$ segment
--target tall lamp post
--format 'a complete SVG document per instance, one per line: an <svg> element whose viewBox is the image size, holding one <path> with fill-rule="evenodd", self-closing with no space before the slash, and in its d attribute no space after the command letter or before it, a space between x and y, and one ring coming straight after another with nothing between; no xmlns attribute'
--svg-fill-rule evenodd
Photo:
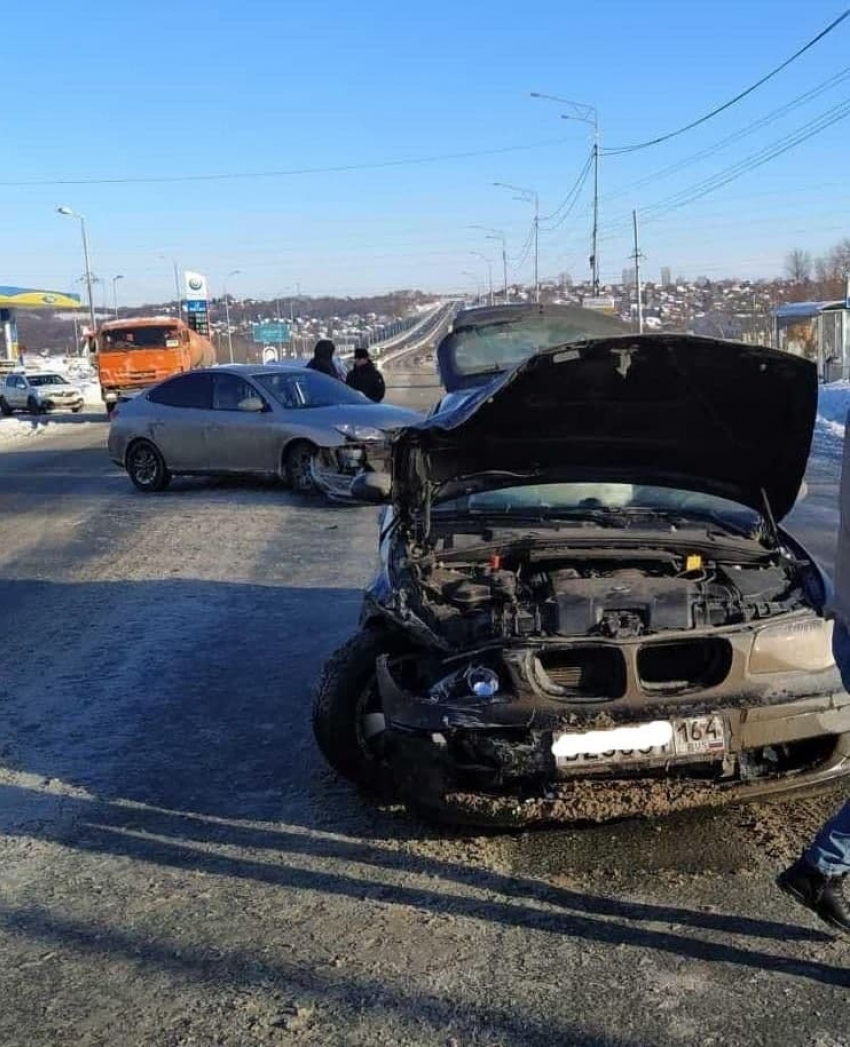
<svg viewBox="0 0 850 1047"><path fill-rule="evenodd" d="M507 304L508 300L508 277L507 268L506 235L502 230L492 228L479 225L472 225L468 228L479 230L486 234L485 239L496 240L501 241L501 252L503 272L503 291L504 303Z"/></svg>
<svg viewBox="0 0 850 1047"><path fill-rule="evenodd" d="M175 304L176 318L180 319L182 315L181 305L183 296L179 272L179 267L177 261L169 256L161 253L158 257L162 260L167 261L171 261L172 265L175 288Z"/></svg>
<svg viewBox="0 0 850 1047"><path fill-rule="evenodd" d="M489 304L494 306L493 278L492 267L492 260L482 253L477 251L471 251L470 254L483 260L487 264L488 270L489 294Z"/></svg>
<svg viewBox="0 0 850 1047"><path fill-rule="evenodd" d="M118 313L117 282L125 278L123 274L120 274L113 277L112 282L113 308L114 317L117 319Z"/></svg>
<svg viewBox="0 0 850 1047"><path fill-rule="evenodd" d="M228 344L230 363L233 364L234 360L230 317L229 302L227 284L229 279L234 276L241 274L242 270L236 269L229 272L226 277L224 283L224 297L226 320Z"/></svg>
<svg viewBox="0 0 850 1047"><path fill-rule="evenodd" d="M596 107L551 95L532 92L532 97L555 102L568 107L569 112L560 115L562 119L575 120L589 124L594 129L593 150L594 181L593 204L592 250L590 259L594 297L599 297L598 222L599 182L599 159L600 153L598 115Z"/></svg>
<svg viewBox="0 0 850 1047"><path fill-rule="evenodd" d="M85 220L84 216L65 206L59 206L56 211L61 215L76 218L80 221L83 249L90 324L92 335L96 329L96 322L93 296L92 279Z"/></svg>
<svg viewBox="0 0 850 1047"><path fill-rule="evenodd" d="M481 284L477 276L474 272L467 270L463 270L460 275L470 277L476 286L476 304L481 305Z"/></svg>
<svg viewBox="0 0 850 1047"><path fill-rule="evenodd" d="M534 205L533 235L534 239L534 302L539 303L539 193L535 190L521 187L507 183L493 182L494 186L508 189L518 194L518 198Z"/></svg>

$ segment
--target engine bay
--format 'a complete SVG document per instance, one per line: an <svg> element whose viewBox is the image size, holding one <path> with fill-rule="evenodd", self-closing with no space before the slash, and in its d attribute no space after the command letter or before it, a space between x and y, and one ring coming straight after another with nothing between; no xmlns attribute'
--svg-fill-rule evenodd
<svg viewBox="0 0 850 1047"><path fill-rule="evenodd" d="M522 552L489 552L485 559L454 553L444 556L435 551L408 565L412 571L413 604L421 617L453 646L464 647L494 639L542 637L628 639L658 634L727 626L766 619L811 605L800 566L779 551L754 557L711 559L702 554L667 548L617 549L612 547L541 549L530 546Z"/></svg>

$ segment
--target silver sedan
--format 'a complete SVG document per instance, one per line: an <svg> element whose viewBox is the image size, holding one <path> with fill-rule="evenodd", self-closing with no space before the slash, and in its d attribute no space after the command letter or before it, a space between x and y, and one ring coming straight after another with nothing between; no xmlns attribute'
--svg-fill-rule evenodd
<svg viewBox="0 0 850 1047"><path fill-rule="evenodd" d="M110 458L126 469L133 484L144 492L162 491L176 474L277 474L299 493L317 489L334 498L348 498L351 479L359 470L370 445L384 440L386 432L420 420L414 411L372 402L340 381L303 367L239 365L182 373L118 405L112 414L108 445Z"/></svg>

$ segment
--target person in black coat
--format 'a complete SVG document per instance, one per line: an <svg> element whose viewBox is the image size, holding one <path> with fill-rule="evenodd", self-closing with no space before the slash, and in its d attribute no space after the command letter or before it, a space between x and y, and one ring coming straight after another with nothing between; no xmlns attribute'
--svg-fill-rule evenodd
<svg viewBox="0 0 850 1047"><path fill-rule="evenodd" d="M333 360L335 349L334 343L328 339L321 339L315 344L313 356L306 365L307 368L312 369L336 379L340 378Z"/></svg>
<svg viewBox="0 0 850 1047"><path fill-rule="evenodd" d="M371 358L366 348L359 348L354 351L353 366L346 379L347 385L356 390L361 392L374 402L381 402L385 394L385 383L383 377Z"/></svg>

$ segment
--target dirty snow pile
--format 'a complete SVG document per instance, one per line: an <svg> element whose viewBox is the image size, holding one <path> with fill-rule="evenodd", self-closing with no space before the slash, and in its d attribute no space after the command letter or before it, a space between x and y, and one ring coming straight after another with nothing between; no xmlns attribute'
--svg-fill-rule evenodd
<svg viewBox="0 0 850 1047"><path fill-rule="evenodd" d="M821 386L818 401L818 411L815 432L812 447L812 456L841 459L845 431L845 425L850 405L850 381L840 381Z"/></svg>

